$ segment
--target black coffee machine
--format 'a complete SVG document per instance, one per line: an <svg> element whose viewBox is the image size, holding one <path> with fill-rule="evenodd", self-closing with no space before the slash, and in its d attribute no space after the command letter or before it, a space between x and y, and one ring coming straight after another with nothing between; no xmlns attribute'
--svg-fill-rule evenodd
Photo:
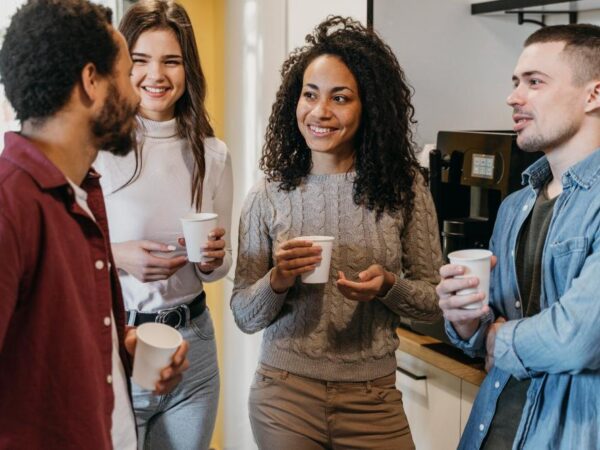
<svg viewBox="0 0 600 450"><path fill-rule="evenodd" d="M429 183L438 218L444 260L447 261L447 255L456 250L468 248L487 248L500 204L506 196L522 187L521 176L523 170L540 157L542 153L530 153L520 150L516 143L516 134L510 131L439 131L436 148L429 153ZM448 342L444 332L443 320L433 324L427 324L411 321L409 326L417 331Z"/></svg>

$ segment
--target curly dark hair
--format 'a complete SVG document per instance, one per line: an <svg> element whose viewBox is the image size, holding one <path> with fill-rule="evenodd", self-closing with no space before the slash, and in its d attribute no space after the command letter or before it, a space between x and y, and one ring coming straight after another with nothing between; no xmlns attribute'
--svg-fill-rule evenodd
<svg viewBox="0 0 600 450"><path fill-rule="evenodd" d="M112 14L111 10L102 6L93 4L86 0L30 0L19 9L12 18L0 50L0 75L8 99L15 110L17 118L22 122L31 119L39 122L51 116L66 104L74 87L80 79L82 69L89 63L93 63L101 76L112 73L118 52L118 47L109 27Z"/></svg>
<svg viewBox="0 0 600 450"><path fill-rule="evenodd" d="M330 16L315 28L314 32L306 37L307 46L295 49L284 63L281 70L282 80L269 120L260 165L268 180L278 182L281 190L291 191L296 188L309 173L312 166L311 152L299 130L296 117L296 108L301 94L304 72L312 61L322 55L332 55L337 57L346 65L357 81L362 108L359 128L355 137L355 155L354 168L356 172L353 193L354 203L375 211L379 218L384 211L391 213L401 210L406 220L410 220L414 199L413 185L419 166L414 154L412 126L416 123L411 98L412 90L391 48L372 30L349 18Z"/></svg>

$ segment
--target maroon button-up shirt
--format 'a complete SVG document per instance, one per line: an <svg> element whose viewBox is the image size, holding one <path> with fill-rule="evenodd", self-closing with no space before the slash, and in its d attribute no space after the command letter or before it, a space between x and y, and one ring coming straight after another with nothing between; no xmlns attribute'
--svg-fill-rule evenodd
<svg viewBox="0 0 600 450"><path fill-rule="evenodd" d="M91 170L82 184L88 195L88 203L96 223L77 205L72 189L62 173L30 141L15 133L6 133L5 148L0 157L0 449L103 449L111 449L111 418L114 402L112 382L112 349L110 317L113 310L121 344L120 355L128 375L131 364L123 347L125 323L124 312L116 268L112 259L105 208L98 175Z"/></svg>

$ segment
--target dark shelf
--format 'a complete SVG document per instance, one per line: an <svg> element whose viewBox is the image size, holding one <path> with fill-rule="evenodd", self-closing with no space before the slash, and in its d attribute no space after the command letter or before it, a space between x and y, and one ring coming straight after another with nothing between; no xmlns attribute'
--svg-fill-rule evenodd
<svg viewBox="0 0 600 450"><path fill-rule="evenodd" d="M550 5L562 4L563 5L568 5L576 11L578 10L577 6L579 5L581 0L573 0L569 1L559 0L494 0L492 1L481 2L471 4L471 13L472 15L519 10L527 11L527 8L537 8ZM593 5L590 9L597 7Z"/></svg>

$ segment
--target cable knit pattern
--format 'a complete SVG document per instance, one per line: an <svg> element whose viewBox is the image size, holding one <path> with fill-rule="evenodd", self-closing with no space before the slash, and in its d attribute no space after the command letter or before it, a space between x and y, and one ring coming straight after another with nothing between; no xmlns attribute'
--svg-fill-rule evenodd
<svg viewBox="0 0 600 450"><path fill-rule="evenodd" d="M442 262L435 211L430 194L421 177L415 181L415 202L411 222L405 226L401 213L385 214L377 222L376 214L354 204L352 198L354 173L326 175L309 175L299 187L291 192L279 191L277 184L260 181L249 193L242 212L240 223L238 259L231 306L236 323L244 332L251 333L264 329L261 362L303 376L332 381L363 381L387 375L395 370L394 352L399 344L395 331L401 315L424 320L435 320L440 316L434 287L439 281L438 270ZM335 237L329 283L322 285L303 284L298 276L296 283L287 293L277 294L270 288L270 276L277 244L300 235L329 235ZM396 275L396 282L385 297L368 302L355 302L344 298L335 286L338 269L353 279L372 264L380 264Z"/></svg>

